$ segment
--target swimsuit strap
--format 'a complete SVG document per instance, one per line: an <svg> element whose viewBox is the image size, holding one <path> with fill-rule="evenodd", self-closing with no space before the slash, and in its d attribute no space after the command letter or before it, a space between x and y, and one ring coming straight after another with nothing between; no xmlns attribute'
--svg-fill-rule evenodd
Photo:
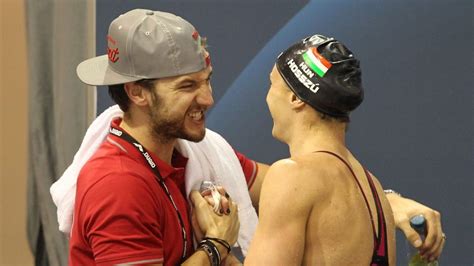
<svg viewBox="0 0 474 266"><path fill-rule="evenodd" d="M379 233L377 237L372 213L366 196L359 181L358 180L352 168L346 160L339 155L333 152L324 150L316 151L314 153L326 153L334 156L344 163L348 168L352 174L360 190L365 202L370 215L374 238L374 252L372 257L371 266L375 266L388 265L388 249L386 233L386 225L384 217L381 203L379 197L372 179L368 171L364 167L364 171L368 180L369 184L376 206Z"/></svg>
<svg viewBox="0 0 474 266"><path fill-rule="evenodd" d="M371 222L374 235L374 241L378 240L377 239L374 222L373 220L373 216L366 196L359 181L358 180L352 168L342 157L335 153L330 151L321 150L319 151L315 151L315 153L326 153L334 156L344 163L348 168L352 174L361 192L369 212Z"/></svg>

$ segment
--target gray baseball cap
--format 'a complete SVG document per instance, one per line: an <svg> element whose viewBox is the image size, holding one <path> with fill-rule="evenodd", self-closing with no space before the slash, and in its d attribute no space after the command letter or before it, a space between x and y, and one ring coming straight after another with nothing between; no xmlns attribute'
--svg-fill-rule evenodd
<svg viewBox="0 0 474 266"><path fill-rule="evenodd" d="M153 79L183 75L201 71L210 64L210 58L201 43L201 38L192 24L180 17L170 13L141 9L135 9L121 15L110 23L107 39L108 46L107 54L83 61L76 67L77 74L81 81L89 85L113 85L136 81L142 79Z"/></svg>

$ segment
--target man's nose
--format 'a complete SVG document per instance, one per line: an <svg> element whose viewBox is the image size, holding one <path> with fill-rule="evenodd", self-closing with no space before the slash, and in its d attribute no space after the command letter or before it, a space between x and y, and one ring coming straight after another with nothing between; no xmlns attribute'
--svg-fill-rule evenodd
<svg viewBox="0 0 474 266"><path fill-rule="evenodd" d="M208 107L212 106L214 103L213 97L212 94L212 88L210 85L206 84L201 87L200 90L197 100L197 102L201 105Z"/></svg>

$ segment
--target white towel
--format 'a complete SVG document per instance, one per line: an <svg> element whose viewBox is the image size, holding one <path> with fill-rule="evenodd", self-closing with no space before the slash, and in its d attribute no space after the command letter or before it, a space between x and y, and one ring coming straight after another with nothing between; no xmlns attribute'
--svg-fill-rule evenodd
<svg viewBox="0 0 474 266"><path fill-rule="evenodd" d="M115 118L122 117L123 113L117 105L111 106L95 119L86 132L86 133L79 149L75 155L73 161L60 178L50 187L50 191L53 200L57 208L57 213L60 231L69 234L71 230L76 190L76 182L80 171L84 165L95 152L108 135L108 130L110 126L110 122Z"/></svg>
<svg viewBox="0 0 474 266"><path fill-rule="evenodd" d="M235 152L222 136L206 128L206 136L201 142L197 143L179 139L177 143L177 148L188 160L185 174L186 180L186 191L188 195L192 189L198 190L202 180L209 180L218 181L228 192L234 201L238 204L240 225L238 243L245 256L256 228L258 219L255 210L252 205L243 171ZM87 131L83 141L71 164L60 178L51 186L50 190L53 200L57 207L57 212L60 231L69 234L71 230L77 178L82 167L98 148L105 139L112 120L124 115L116 104L106 110L96 118Z"/></svg>
<svg viewBox="0 0 474 266"><path fill-rule="evenodd" d="M256 229L258 218L250 198L245 177L239 161L233 149L222 136L206 128L206 134L204 139L198 143L188 141L180 139L177 147L181 154L188 158L185 177L186 192L188 196L191 190L198 190L203 180L209 180L216 181L224 187L232 199L237 203L239 212L240 229L237 242L242 249L242 253L246 256L250 242Z"/></svg>

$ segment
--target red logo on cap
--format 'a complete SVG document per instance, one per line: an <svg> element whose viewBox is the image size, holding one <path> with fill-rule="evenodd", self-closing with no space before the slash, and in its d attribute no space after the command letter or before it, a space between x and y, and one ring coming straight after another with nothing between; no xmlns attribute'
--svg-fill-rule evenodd
<svg viewBox="0 0 474 266"><path fill-rule="evenodd" d="M193 39L197 41L199 36L199 33L196 31L194 31L192 35Z"/></svg>
<svg viewBox="0 0 474 266"><path fill-rule="evenodd" d="M118 48L112 49L108 48L108 57L110 61L114 63L118 61L119 59L118 55L119 53Z"/></svg>
<svg viewBox="0 0 474 266"><path fill-rule="evenodd" d="M113 43L111 44L116 45L116 41L109 35L107 35L107 38L108 42Z"/></svg>
<svg viewBox="0 0 474 266"><path fill-rule="evenodd" d="M194 31L192 35L193 39L196 41L198 41L200 46L203 51L203 56L205 60L206 67L207 67L212 64L211 63L210 55L205 51L203 42L200 37L198 31Z"/></svg>
<svg viewBox="0 0 474 266"><path fill-rule="evenodd" d="M117 48L112 48L109 46L114 46L116 45L116 41L109 35L107 37L108 43L107 52L109 60L114 63L118 61L119 59L119 49Z"/></svg>

